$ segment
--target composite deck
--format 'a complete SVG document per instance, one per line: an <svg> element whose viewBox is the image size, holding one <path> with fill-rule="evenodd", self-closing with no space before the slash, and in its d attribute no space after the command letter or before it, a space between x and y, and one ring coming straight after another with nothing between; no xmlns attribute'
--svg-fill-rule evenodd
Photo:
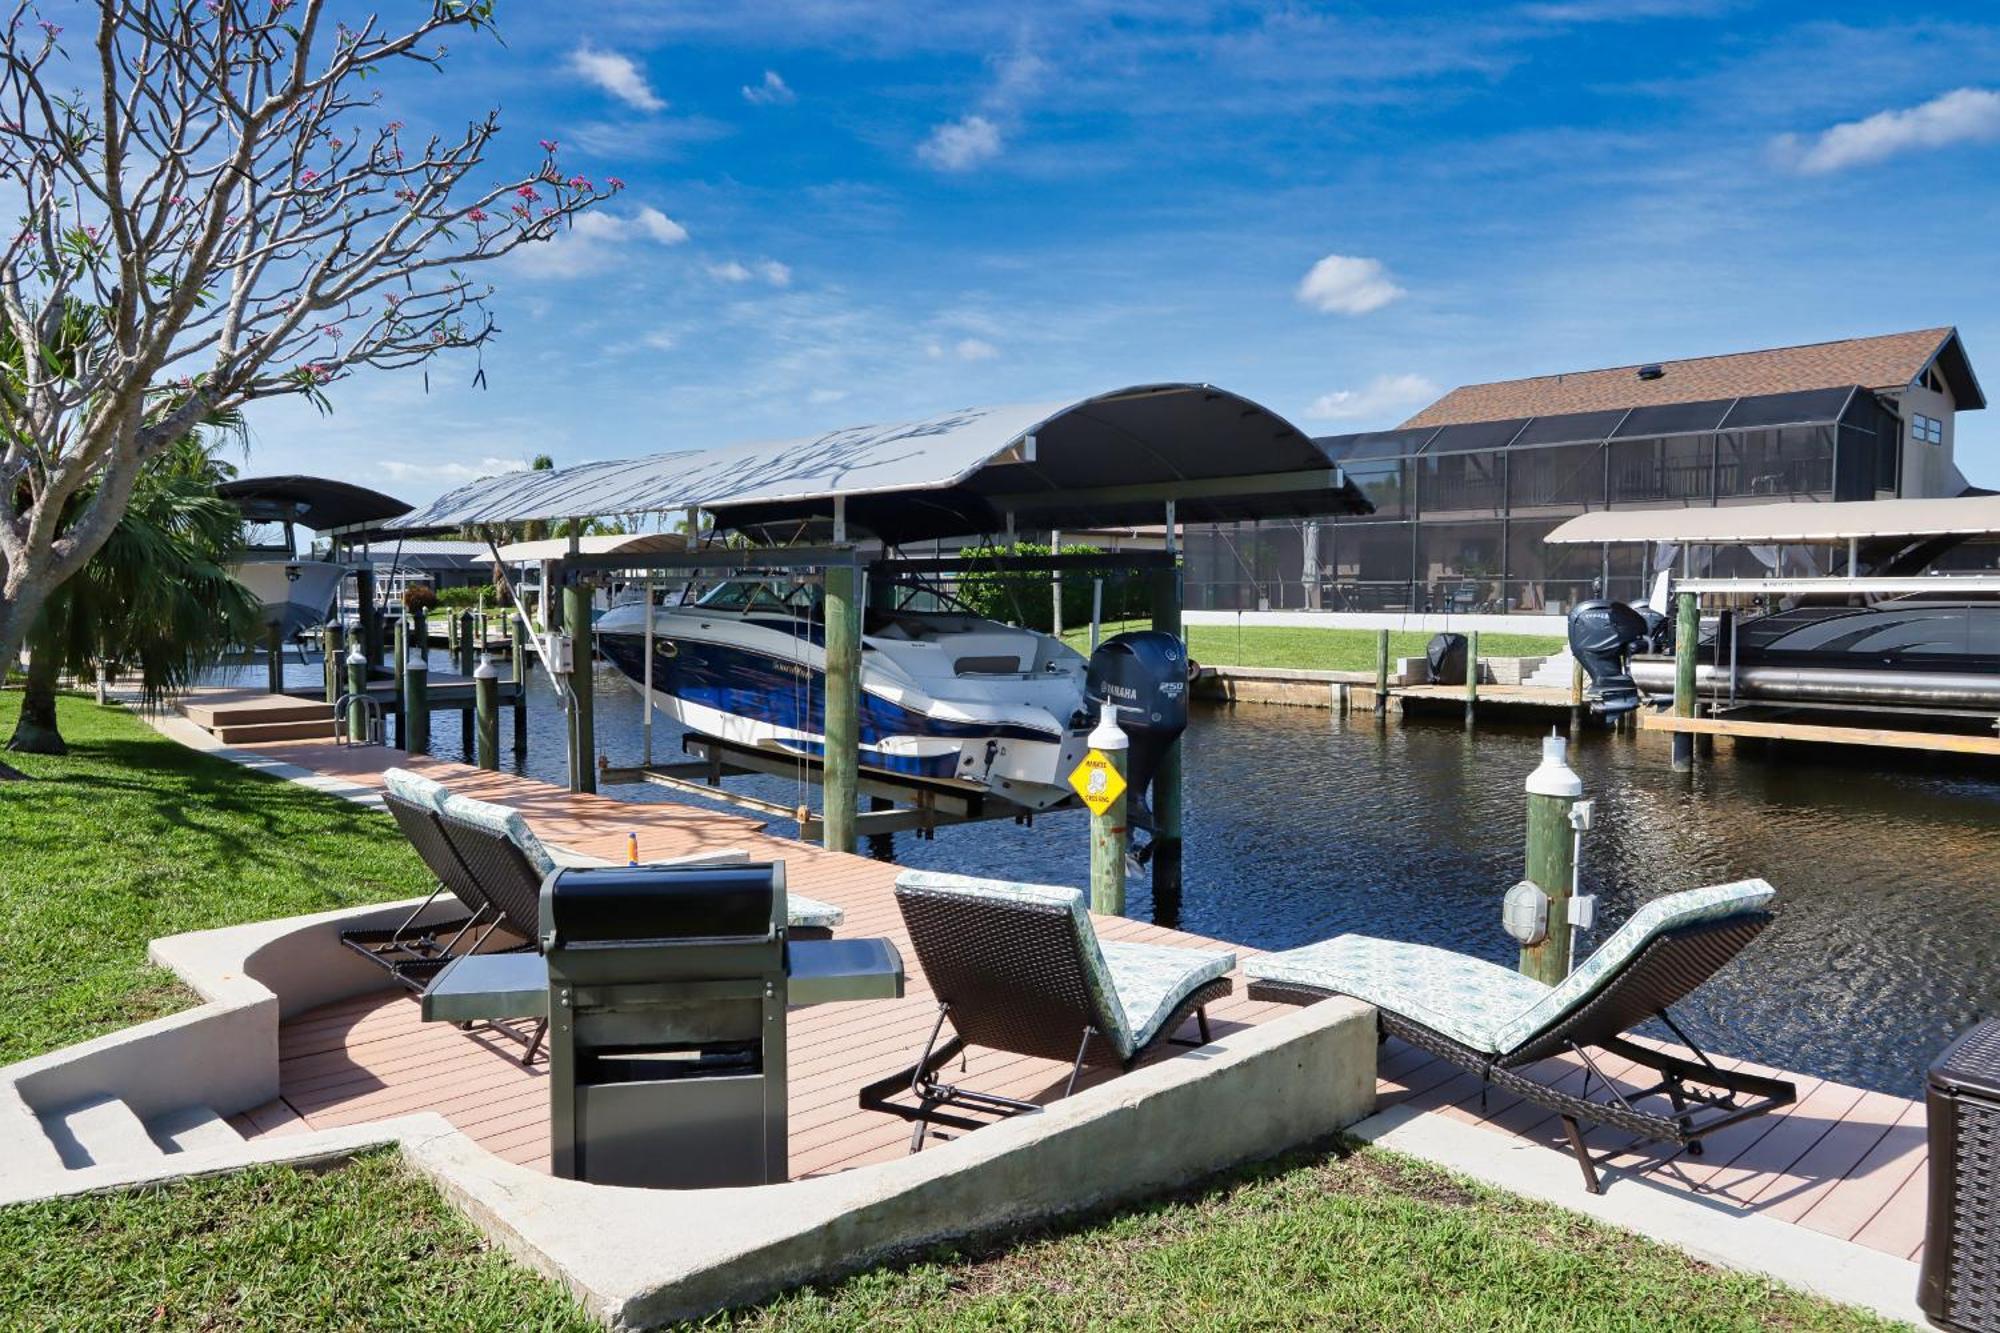
<svg viewBox="0 0 2000 1333"><path fill-rule="evenodd" d="M901 948L909 975L904 999L794 1009L789 1031L791 1168L801 1178L891 1159L907 1151L909 1125L856 1107L856 1089L911 1062L936 1012L892 899L896 866L766 835L757 821L680 805L628 804L459 765L409 761L460 791L515 805L549 842L619 859L633 830L645 859L727 848L785 861L791 889L844 907L843 936L888 936ZM1722 1132L1699 1158L1595 1128L1589 1142L1653 1188L1699 1196L1711 1205L1752 1211L1902 1257L1916 1258L1922 1243L1925 1195L1925 1124L1922 1104L1796 1074L1799 1096L1794 1106ZM494 1034L420 1022L415 999L386 990L295 1016L281 1028L281 1099L238 1120L252 1134L331 1128L418 1110L434 1110L498 1156L530 1167L547 1168L548 1107L545 1075L517 1063L518 1046ZM1575 1174L1554 1115L1493 1089L1483 1101L1477 1078L1393 1040L1381 1050L1380 1105L1404 1104L1541 1147L1557 1169ZM1059 1093L1065 1068L1053 1062L975 1050L960 1083L1039 1101ZM314 744L254 746L268 757L365 784L379 783L379 769L405 759L392 750ZM1127 919L1100 917L1097 927L1106 938L1254 951ZM1210 1010L1216 1035L1287 1012L1284 1006L1249 1002L1238 992ZM1581 1063L1562 1057L1547 1062L1550 1073L1580 1081ZM1630 1067L1607 1058L1602 1070L1616 1079Z"/></svg>

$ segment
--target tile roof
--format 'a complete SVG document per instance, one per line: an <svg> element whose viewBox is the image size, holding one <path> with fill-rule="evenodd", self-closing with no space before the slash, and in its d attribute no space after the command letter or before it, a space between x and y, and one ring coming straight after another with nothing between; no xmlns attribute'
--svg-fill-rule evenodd
<svg viewBox="0 0 2000 1333"><path fill-rule="evenodd" d="M1404 429L1708 400L1858 384L1871 389L1900 388L1915 379L1955 334L1953 328L1941 327L1895 334L1658 363L1665 373L1658 379L1640 379L1637 365L1458 387L1404 423Z"/></svg>

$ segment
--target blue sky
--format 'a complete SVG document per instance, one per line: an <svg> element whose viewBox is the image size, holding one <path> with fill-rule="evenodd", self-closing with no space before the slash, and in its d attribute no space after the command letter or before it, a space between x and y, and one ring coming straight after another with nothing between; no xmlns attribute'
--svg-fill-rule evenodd
<svg viewBox="0 0 2000 1333"><path fill-rule="evenodd" d="M1180 0L990 4L502 3L500 43L460 42L441 75L400 76L384 86L385 108L421 128L498 105L506 128L494 175L531 165L540 136L560 140L564 165L630 183L598 220L540 252L493 266L502 336L484 352L485 389L468 356L338 384L327 417L297 402L255 406L246 474L301 470L373 484L414 501L546 451L564 463L791 435L975 404L1063 398L1138 382L1206 379L1266 403L1318 434L1393 425L1453 384L1956 323L1991 390L2000 387L2000 18L1992 3L1902 7L1714 0L1551 0L1520 4L1260 6ZM1960 417L1959 464L1973 480L2000 486L2000 409Z"/></svg>

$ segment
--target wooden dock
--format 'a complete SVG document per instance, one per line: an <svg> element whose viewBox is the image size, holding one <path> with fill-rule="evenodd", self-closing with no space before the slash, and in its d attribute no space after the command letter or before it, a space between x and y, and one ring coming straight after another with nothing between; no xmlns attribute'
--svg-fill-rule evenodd
<svg viewBox="0 0 2000 1333"><path fill-rule="evenodd" d="M1725 716L1685 717L1649 712L1641 715L1640 729L1645 731L1895 749L1982 756L2000 756L2000 736L1931 731L1874 726L1848 726L1808 723L1771 718Z"/></svg>
<svg viewBox="0 0 2000 1333"><path fill-rule="evenodd" d="M729 848L786 861L791 887L846 909L841 935L886 935L901 948L910 973L904 999L794 1010L791 1019L791 1161L795 1176L812 1176L893 1159L906 1152L910 1129L903 1121L857 1108L857 1088L912 1061L936 1012L892 898L896 866L767 835L749 818L672 805L630 805L515 777L405 756L384 748L294 742L253 747L270 757L361 784L379 784L381 769L400 762L429 773L457 790L517 806L547 841L596 854L622 858L627 831L637 832L642 859ZM1790 1074L1799 1086L1795 1105L1716 1135L1699 1159L1595 1128L1589 1142L1649 1188L1699 1198L1710 1206L1755 1212L1904 1258L1914 1258L1922 1245L1925 1192L1924 1110L1919 1102ZM518 1047L496 1036L420 1022L414 998L387 990L292 1017L281 1028L281 1098L236 1120L247 1135L351 1125L407 1111L432 1109L502 1158L533 1167L547 1167L548 1109L545 1075L517 1063ZM1383 1047L1378 1086L1383 1107L1401 1103L1545 1149L1551 1171L1576 1180L1555 1115L1493 1090L1482 1108L1477 1078L1393 1040ZM1056 1063L976 1050L961 1081L972 1087L1042 1100L1059 1094L1064 1068ZM1209 948L1220 942L1127 919L1099 917L1104 937ZM1283 1007L1246 1001L1239 976L1237 994L1211 1011L1218 1034L1286 1012ZM1580 1081L1582 1066L1556 1058L1548 1071ZM1607 1059L1604 1071L1618 1078L1628 1067ZM1190 1058L1174 1048L1160 1058Z"/></svg>

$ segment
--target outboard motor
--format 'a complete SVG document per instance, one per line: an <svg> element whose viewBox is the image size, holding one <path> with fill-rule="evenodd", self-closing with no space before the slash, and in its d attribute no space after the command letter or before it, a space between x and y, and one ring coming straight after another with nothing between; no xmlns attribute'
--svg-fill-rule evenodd
<svg viewBox="0 0 2000 1333"><path fill-rule="evenodd" d="M1641 614L1623 603L1593 599L1576 605L1568 616L1568 636L1571 652L1589 677L1592 685L1587 693L1596 711L1612 716L1632 711L1640 706L1639 692L1628 671L1628 660L1633 650L1646 644L1650 629Z"/></svg>
<svg viewBox="0 0 2000 1333"><path fill-rule="evenodd" d="M1150 783L1163 755L1187 728L1188 662L1177 637L1161 631L1132 631L1105 639L1089 659L1086 690L1093 716L1104 702L1118 706L1117 720L1129 739L1127 782L1129 787L1128 815L1135 826L1150 830L1153 824L1148 796Z"/></svg>
<svg viewBox="0 0 2000 1333"><path fill-rule="evenodd" d="M1429 683L1435 685L1463 685L1466 680L1468 649L1467 635L1452 633L1438 633L1429 640L1426 651Z"/></svg>

